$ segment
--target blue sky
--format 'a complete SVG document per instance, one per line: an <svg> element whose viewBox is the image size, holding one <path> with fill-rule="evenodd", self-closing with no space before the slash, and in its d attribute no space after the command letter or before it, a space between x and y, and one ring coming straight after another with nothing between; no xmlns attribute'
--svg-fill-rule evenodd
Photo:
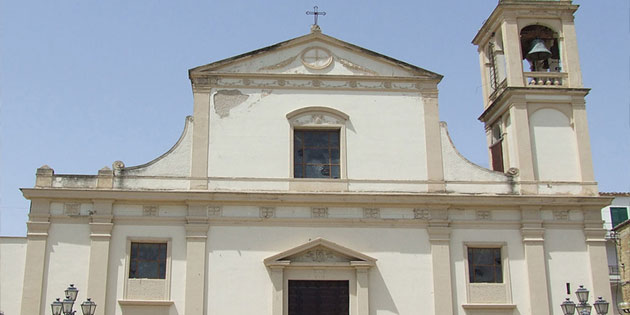
<svg viewBox="0 0 630 315"><path fill-rule="evenodd" d="M488 166L487 148L482 124L476 119L483 111L477 49L470 42L496 4L497 0L409 1L304 1L300 0L246 1L242 0L168 1L153 0L115 1L58 0L54 1L27 1L0 1L0 235L23 235L29 204L17 189L34 185L36 169L46 163L59 174L96 174L99 169L121 159L128 166L144 163L167 151L177 140L183 128L185 116L192 114L192 95L187 73L188 69L263 47L308 33L313 18L304 14L315 5L327 13L319 22L324 33L343 40L444 75L439 98L441 120L446 121L455 145L465 157L482 166ZM576 20L584 86L593 89L586 99L596 178L602 191L630 191L630 53L630 5L627 0L573 1L581 5Z"/></svg>

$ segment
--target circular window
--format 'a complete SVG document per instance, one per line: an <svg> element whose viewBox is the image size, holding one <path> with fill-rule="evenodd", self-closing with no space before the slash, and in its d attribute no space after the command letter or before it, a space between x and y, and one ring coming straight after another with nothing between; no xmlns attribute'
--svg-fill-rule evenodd
<svg viewBox="0 0 630 315"><path fill-rule="evenodd" d="M333 62L333 57L330 51L322 47L311 47L303 51L301 55L301 60L304 65L308 68L318 70L323 69L329 66Z"/></svg>

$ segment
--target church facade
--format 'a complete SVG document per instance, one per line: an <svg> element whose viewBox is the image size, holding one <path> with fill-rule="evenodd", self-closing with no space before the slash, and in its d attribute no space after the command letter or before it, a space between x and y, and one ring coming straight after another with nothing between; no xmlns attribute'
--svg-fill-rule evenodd
<svg viewBox="0 0 630 315"><path fill-rule="evenodd" d="M601 210L611 199L599 196L593 173L584 99L589 90L582 86L574 24L576 6L569 1L501 0L472 42L479 50L484 99L480 119L486 127L491 170L472 164L457 152L438 113L438 86L440 75L323 34L316 24L308 35L189 70L194 96L193 115L186 118L182 135L172 149L149 163L129 167L119 160L91 175L63 175L46 166L38 168L35 187L21 189L31 204L25 242L2 243L2 249L16 257L10 264L3 258L3 281L2 300L22 301L11 307L15 314L47 314L51 303L71 282L81 290L77 301L90 297L97 305L97 315L144 314L196 315L245 314L294 315L323 314L371 315L400 314L559 314L567 291L582 285L611 301Z"/></svg>

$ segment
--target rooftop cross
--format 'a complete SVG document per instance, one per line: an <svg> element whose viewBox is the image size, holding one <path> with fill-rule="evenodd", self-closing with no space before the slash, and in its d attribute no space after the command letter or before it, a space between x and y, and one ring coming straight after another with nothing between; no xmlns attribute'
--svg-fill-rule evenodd
<svg viewBox="0 0 630 315"><path fill-rule="evenodd" d="M314 24L312 25L318 25L317 20L318 22L318 15L322 15L322 16L326 15L326 12L320 11L318 11L318 6L314 6L314 11L307 11L306 14L309 15L314 15Z"/></svg>

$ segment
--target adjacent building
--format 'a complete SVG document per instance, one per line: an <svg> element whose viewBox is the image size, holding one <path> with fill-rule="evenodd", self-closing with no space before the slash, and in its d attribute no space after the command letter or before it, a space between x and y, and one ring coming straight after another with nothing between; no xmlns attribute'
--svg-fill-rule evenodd
<svg viewBox="0 0 630 315"><path fill-rule="evenodd" d="M604 226L609 232L607 235L607 256L608 262L612 296L612 305L619 306L619 303L626 302L630 302L630 287L628 287L630 275L626 270L626 266L630 266L630 249L628 245L630 240L630 235L627 230L629 221L628 220L630 212L630 193L614 192L601 192L602 196L614 197L610 205L602 209L602 217L604 221ZM630 312L630 303L621 305ZM617 312L621 312L624 310L620 307Z"/></svg>
<svg viewBox="0 0 630 315"><path fill-rule="evenodd" d="M570 1L501 0L472 41L478 47L484 92L479 120L485 125L491 170L473 164L458 153L449 137L446 123L439 121L438 90L441 75L324 34L316 24L307 35L189 70L194 99L193 115L184 119L183 134L171 150L144 165L128 166L119 160L91 175L56 174L48 165L37 169L35 187L21 189L31 204L26 239L2 239L1 300L5 314L46 314L50 304L71 282L80 289L79 301L91 296L99 315L142 314L200 315L241 314L297 315L322 314L374 315L397 314L560 314L567 287L574 291L580 283L610 301L606 240L600 212L613 198L599 195L593 173L585 98L589 91L582 83L574 23L575 4Z"/></svg>

